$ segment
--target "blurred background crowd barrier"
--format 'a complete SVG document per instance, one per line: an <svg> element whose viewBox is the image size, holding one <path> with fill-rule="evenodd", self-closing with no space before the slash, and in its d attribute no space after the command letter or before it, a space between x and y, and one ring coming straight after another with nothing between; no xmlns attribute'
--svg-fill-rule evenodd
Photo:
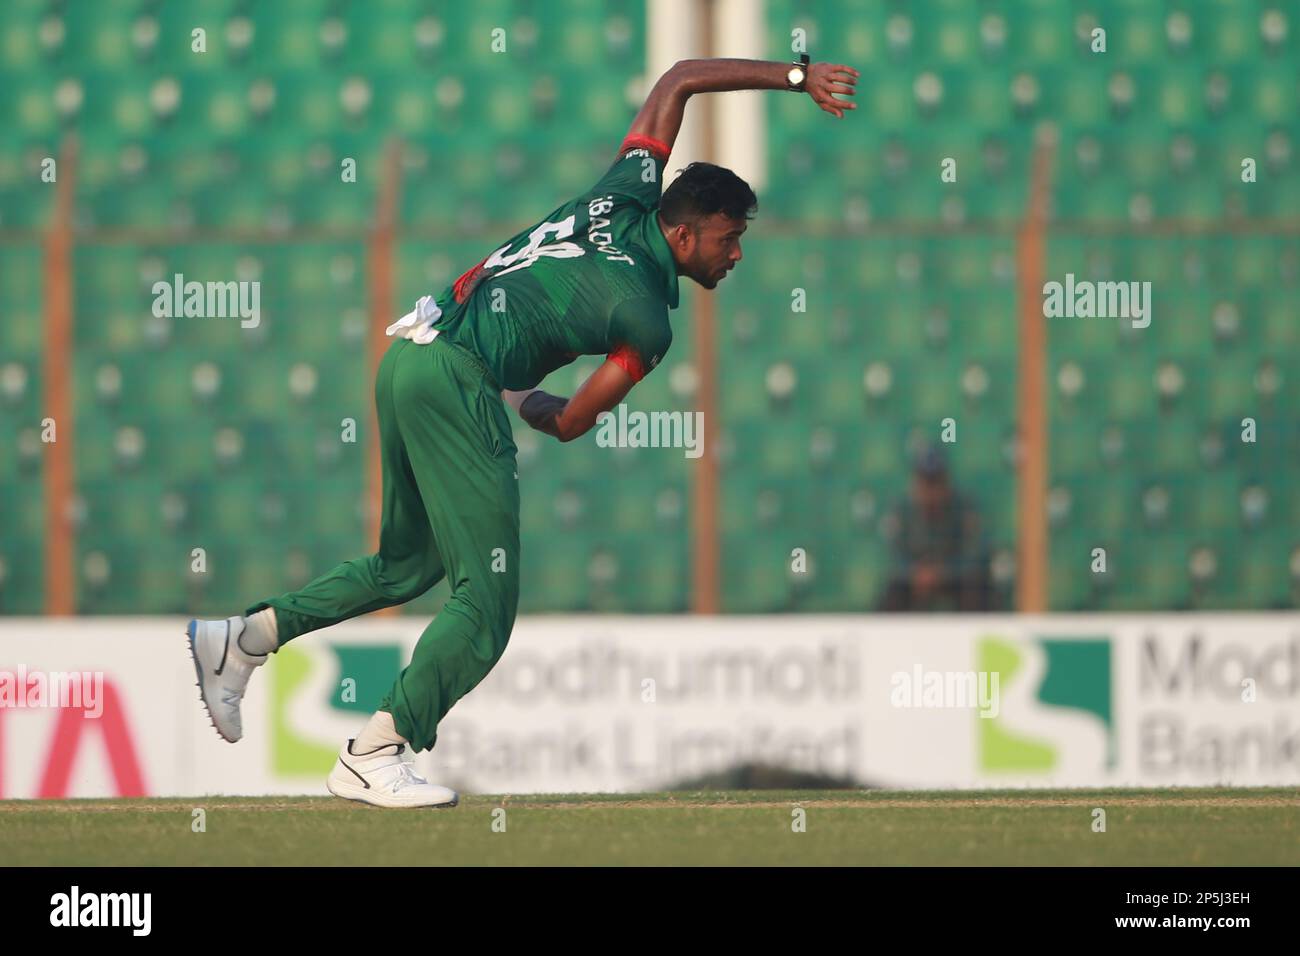
<svg viewBox="0 0 1300 956"><path fill-rule="evenodd" d="M563 445L517 425L524 538L522 612L857 611L914 607L1061 610L1293 609L1300 591L1300 321L1300 178L1297 174L1300 14L1291 4L1021 1L993 3L769 0L744 7L762 20L760 58L790 60L792 30L805 30L812 58L860 68L858 111L836 122L801 97L771 92L764 100L768 176L735 280L711 294L686 284L671 354L628 398L632 409L707 410L703 462L669 449ZM371 386L384 325L604 173L650 83L646 1L288 3L9 0L0 19L0 612L227 615L373 549L376 518ZM1151 282L1152 321L1043 317L1043 282L1082 280ZM158 316L154 283L260 282L260 318ZM600 359L584 359L554 374L547 387L566 395ZM403 610L427 617L444 599L445 584ZM492 52L493 29L505 29L506 52Z"/></svg>

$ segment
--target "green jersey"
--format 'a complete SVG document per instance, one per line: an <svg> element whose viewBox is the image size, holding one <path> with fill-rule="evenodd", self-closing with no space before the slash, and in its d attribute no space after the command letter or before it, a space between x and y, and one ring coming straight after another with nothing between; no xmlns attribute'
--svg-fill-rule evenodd
<svg viewBox="0 0 1300 956"><path fill-rule="evenodd" d="M637 382L660 362L672 342L668 311L678 306L679 294L675 263L656 216L662 191L662 175L669 150L665 144L647 136L628 136L608 171L594 186L513 237L455 280L424 313L427 337L441 335L479 355L502 389L519 390L536 387L550 372L585 354L605 355L619 363Z"/></svg>

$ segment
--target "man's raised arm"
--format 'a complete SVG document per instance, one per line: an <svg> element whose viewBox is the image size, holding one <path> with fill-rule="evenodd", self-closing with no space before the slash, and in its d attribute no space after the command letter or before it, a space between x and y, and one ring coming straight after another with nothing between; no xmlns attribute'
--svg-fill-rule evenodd
<svg viewBox="0 0 1300 956"><path fill-rule="evenodd" d="M628 135L649 137L663 143L670 151L680 130L686 102L693 94L756 89L787 90L787 75L792 63L728 58L680 60L659 78L630 127ZM824 63L809 64L805 90L816 104L839 118L857 104L836 97L853 96L859 71L844 65Z"/></svg>

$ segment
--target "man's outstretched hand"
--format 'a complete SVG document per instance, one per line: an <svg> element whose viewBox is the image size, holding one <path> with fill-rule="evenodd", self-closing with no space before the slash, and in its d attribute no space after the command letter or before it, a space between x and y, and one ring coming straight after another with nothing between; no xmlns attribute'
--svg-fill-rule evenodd
<svg viewBox="0 0 1300 956"><path fill-rule="evenodd" d="M805 86L807 92L818 106L839 118L843 118L846 109L856 109L856 103L835 96L854 96L859 71L845 65L825 63L814 63L809 65Z"/></svg>

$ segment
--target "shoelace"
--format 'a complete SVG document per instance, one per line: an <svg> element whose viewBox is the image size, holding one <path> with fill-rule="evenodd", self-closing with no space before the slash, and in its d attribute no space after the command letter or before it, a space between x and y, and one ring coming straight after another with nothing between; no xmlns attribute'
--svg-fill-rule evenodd
<svg viewBox="0 0 1300 956"><path fill-rule="evenodd" d="M428 781L415 772L411 764L406 762L399 763L399 775L392 787L394 793L409 785L427 785Z"/></svg>

